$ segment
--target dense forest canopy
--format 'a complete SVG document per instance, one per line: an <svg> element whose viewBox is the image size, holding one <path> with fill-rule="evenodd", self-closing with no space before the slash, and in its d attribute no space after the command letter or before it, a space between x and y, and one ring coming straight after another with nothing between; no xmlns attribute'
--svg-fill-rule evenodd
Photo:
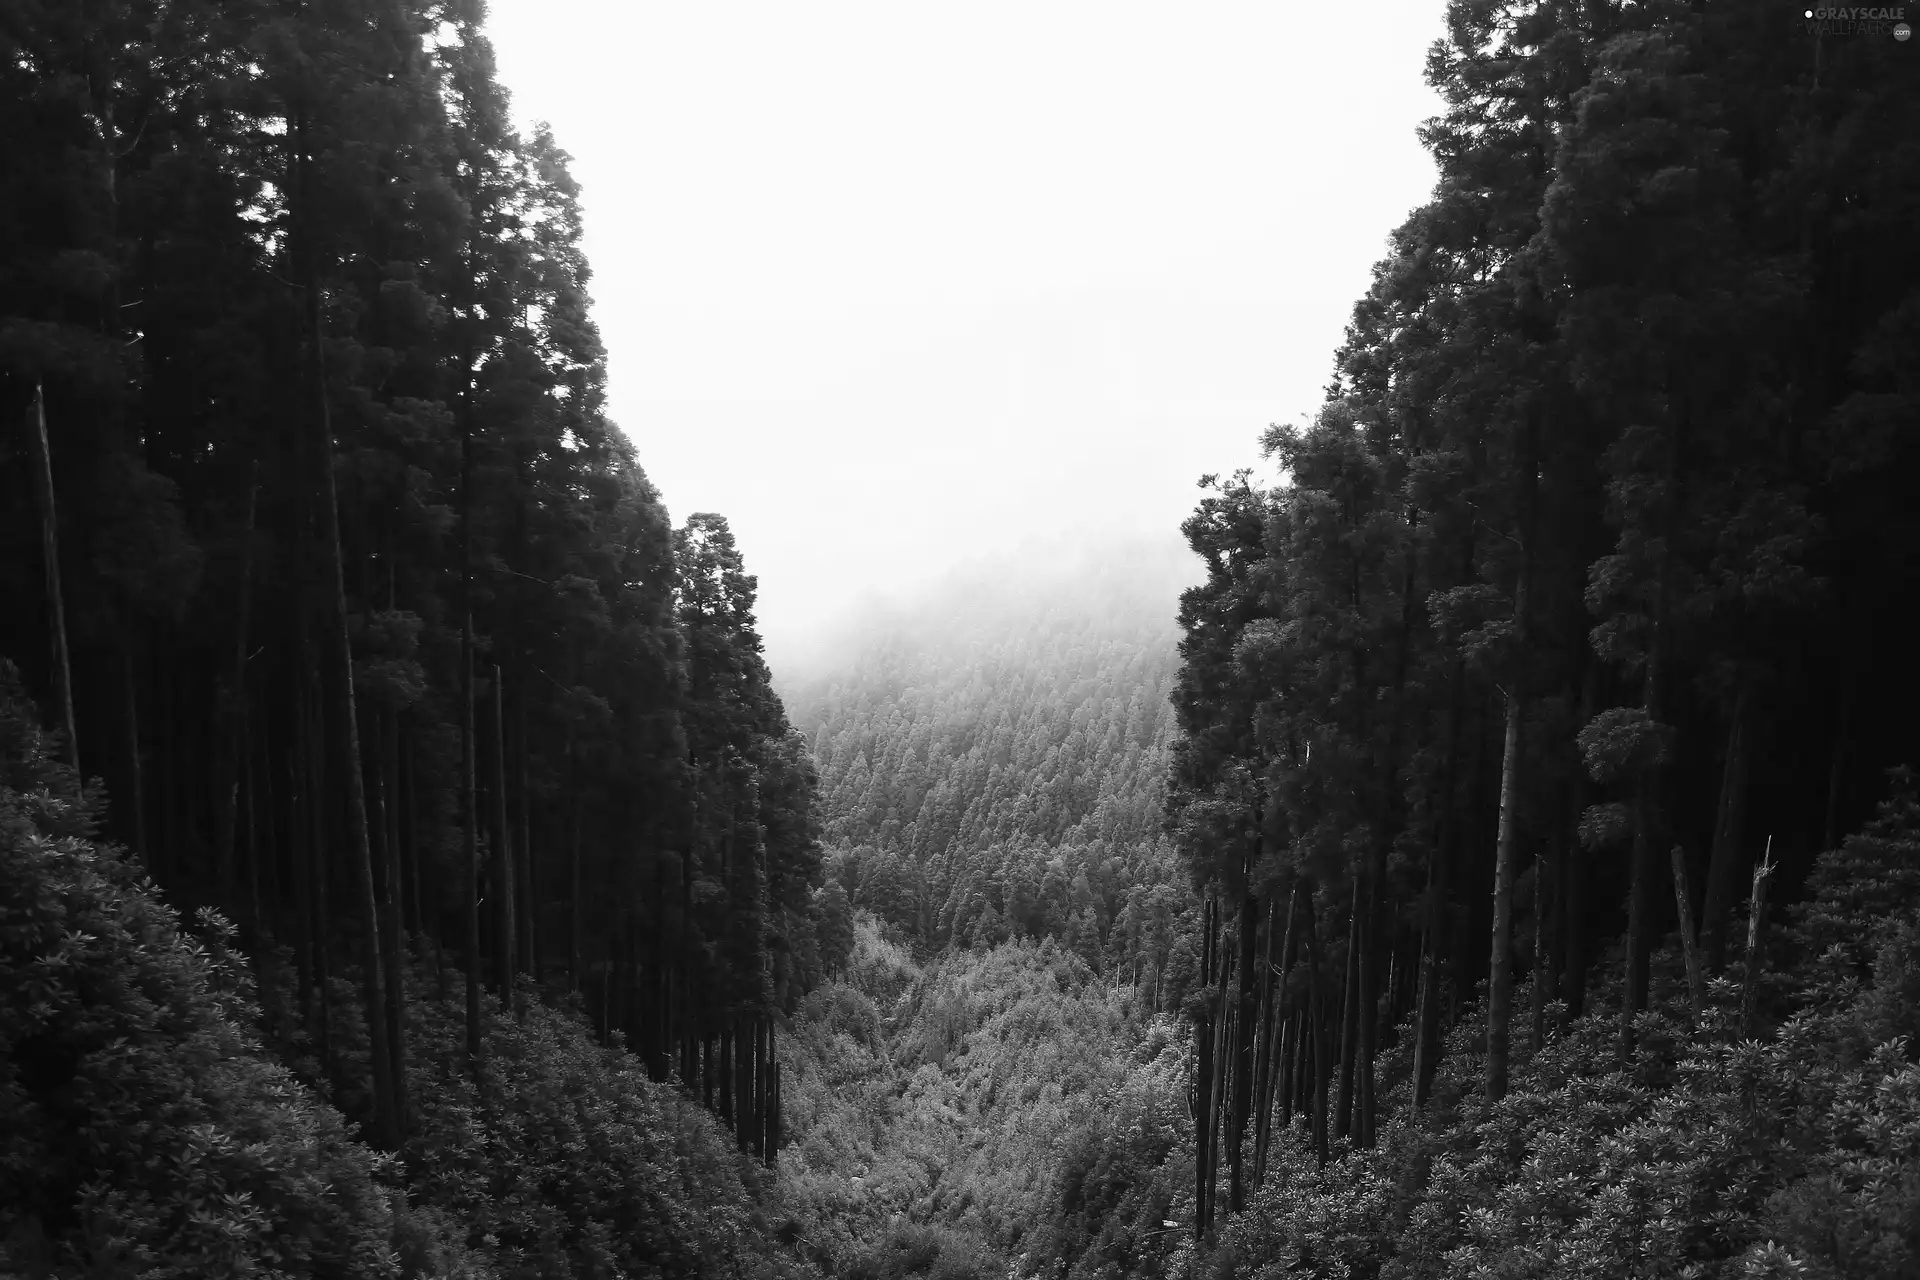
<svg viewBox="0 0 1920 1280"><path fill-rule="evenodd" d="M557 139L513 129L474 2L25 0L0 22L0 829L0 1270L9 1275L780 1276L1908 1277L1920 1269L1920 807L1910 763L1920 695L1905 641L1920 570L1920 91L1910 43L1747 4L1452 0L1427 71L1446 108L1422 130L1439 182L1387 242L1315 415L1262 438L1275 477L1210 475L1177 543L1112 541L1084 560L1036 547L855 619L777 683L761 651L754 579L723 515L673 521L607 411L576 187Z"/></svg>
<svg viewBox="0 0 1920 1280"><path fill-rule="evenodd" d="M1160 811L1173 716L1167 700L1175 661L1171 599L1193 576L1190 557L1172 541L1140 538L1110 544L1096 554L1035 563L1023 557L977 564L954 572L913 601L876 606L839 661L788 687L794 718L809 738L820 779L820 819L830 880L839 884L853 908L867 910L927 946L1054 936L1093 965L1144 954L1164 965L1173 934L1168 915L1181 909ZM1158 945L1144 941L1158 913Z"/></svg>

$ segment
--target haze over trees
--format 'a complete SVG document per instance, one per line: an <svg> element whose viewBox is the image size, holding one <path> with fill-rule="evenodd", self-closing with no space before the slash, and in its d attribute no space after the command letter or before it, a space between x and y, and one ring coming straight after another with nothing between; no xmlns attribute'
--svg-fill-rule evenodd
<svg viewBox="0 0 1920 1280"><path fill-rule="evenodd" d="M21 1275L1436 1276L1909 1277L1920 1263L1920 801L1909 762L1920 692L1905 643L1920 562L1920 88L1893 39L1825 32L1753 5L1453 2L1428 69L1448 108L1422 131L1440 174L1359 299L1320 411L1263 437L1279 479L1209 476L1185 540L988 566L864 619L776 690L758 641L754 581L722 515L672 522L605 406L576 190L555 138L511 129L476 5L413 3L221 6L16 4L0 26L0 594L0 1271Z"/></svg>

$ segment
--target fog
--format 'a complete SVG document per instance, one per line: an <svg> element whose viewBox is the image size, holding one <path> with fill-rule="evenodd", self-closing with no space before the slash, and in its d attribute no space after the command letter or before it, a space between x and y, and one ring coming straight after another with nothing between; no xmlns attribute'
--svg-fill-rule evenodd
<svg viewBox="0 0 1920 1280"><path fill-rule="evenodd" d="M1438 2L1373 5L971 3L966 6L493 0L489 25L518 120L548 119L582 183L597 316L610 354L610 405L675 517L712 509L729 516L761 588L760 623L775 670L832 655L847 623L921 596L959 563L991 563L995 579L1176 536L1200 473L1257 464L1261 429L1314 411L1349 313L1392 229L1433 184L1414 129L1440 107L1419 74L1442 12Z"/></svg>

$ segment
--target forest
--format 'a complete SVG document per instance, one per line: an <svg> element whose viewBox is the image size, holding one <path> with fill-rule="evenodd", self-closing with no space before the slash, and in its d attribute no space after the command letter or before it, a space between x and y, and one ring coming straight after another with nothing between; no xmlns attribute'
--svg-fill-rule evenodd
<svg viewBox="0 0 1920 1280"><path fill-rule="evenodd" d="M478 0L12 0L0 9L0 1043L0 1277L1357 1277L1905 1278L1920 1273L1920 689L1910 653L1920 556L1920 89L1912 43L1720 0L1451 0L1426 72L1445 109L1420 129L1437 184L1387 241L1313 413L1258 440L1269 468L1206 476L1183 536L956 573L857 625L810 670L772 671L757 630L758 585L723 514L673 519L608 407L578 186L551 131L514 127Z"/></svg>

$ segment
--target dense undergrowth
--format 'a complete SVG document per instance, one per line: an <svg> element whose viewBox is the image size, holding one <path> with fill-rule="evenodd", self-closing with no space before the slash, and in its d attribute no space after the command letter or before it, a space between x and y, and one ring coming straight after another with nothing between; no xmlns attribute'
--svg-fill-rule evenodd
<svg viewBox="0 0 1920 1280"><path fill-rule="evenodd" d="M367 1041L348 973L337 979L333 1072L304 1055L275 1008L282 967L268 954L262 983L217 913L183 922L121 849L95 839L105 800L60 764L8 670L0 670L0 1118L0 1275L15 1276L641 1277L778 1275L790 1255L764 1231L758 1207L767 1180L708 1113L656 1082L624 1048L597 1044L582 1018L534 1000L517 1020L487 1000L485 1065L477 1083L465 1060L460 978L417 963L411 973L408 1074L416 1121L401 1153L380 1154L358 1140L349 1117L366 1102L349 1093L334 1099L327 1078L358 1079Z"/></svg>
<svg viewBox="0 0 1920 1280"><path fill-rule="evenodd" d="M1111 1115L1102 1138L1084 1145L1052 1208L1057 1247L1040 1273L1064 1276L1338 1277L1365 1280L1465 1277L1805 1277L1809 1280L1888 1280L1920 1274L1920 807L1907 778L1873 825L1818 861L1805 903L1794 907L1770 955L1759 1035L1734 1034L1740 995L1733 981L1715 982L1702 1026L1692 1026L1678 951L1661 954L1654 998L1631 1062L1616 1058L1615 1021L1603 1009L1552 1032L1537 1053L1517 1055L1510 1092L1489 1104L1480 1089L1486 1026L1477 1007L1452 1028L1433 1100L1421 1113L1408 1107L1405 1051L1382 1058L1395 1115L1372 1150L1339 1145L1321 1167L1303 1125L1278 1135L1267 1181L1203 1248L1191 1239L1191 1192L1171 1200L1186 1216L1176 1251L1155 1246L1138 1188L1191 1185L1191 1126L1171 1145L1142 1144L1138 1122Z"/></svg>
<svg viewBox="0 0 1920 1280"><path fill-rule="evenodd" d="M835 1275L877 1278L924 1274L958 1279L1026 1269L1051 1246L1044 1226L1058 1191L1058 1168L1120 1104L1175 1106L1183 1051L1173 1019L1153 1016L1142 992L1095 974L1080 957L1051 940L1010 942L916 960L888 927L863 913L845 975L805 998L782 1050L794 1145L782 1155L781 1185L807 1255Z"/></svg>

